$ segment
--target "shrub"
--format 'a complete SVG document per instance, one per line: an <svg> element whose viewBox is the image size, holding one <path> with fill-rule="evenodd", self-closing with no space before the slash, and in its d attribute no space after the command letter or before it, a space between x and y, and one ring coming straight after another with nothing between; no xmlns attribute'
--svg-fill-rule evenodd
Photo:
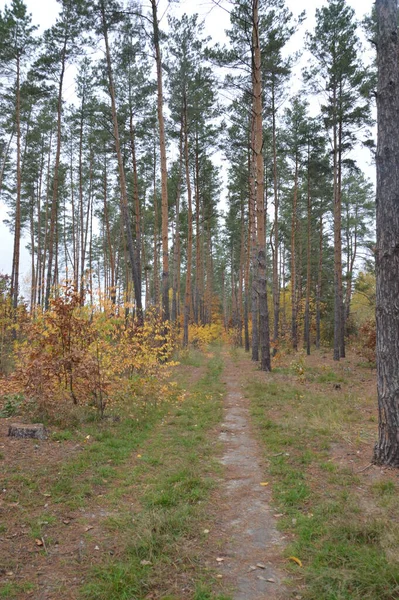
<svg viewBox="0 0 399 600"><path fill-rule="evenodd" d="M106 406L115 399L126 399L126 392L131 398L135 386L139 389L143 389L142 378L150 386L162 386L164 380L163 371L173 351L173 339L168 326L163 323L155 311L148 311L143 326L131 317L126 318L124 308L120 310L111 304L102 308L84 307L80 306L80 296L70 287L65 287L61 295L52 301L50 309L29 322L25 328L26 340L19 346L17 376L27 396L38 410L52 419L63 406L93 406L103 416Z"/></svg>

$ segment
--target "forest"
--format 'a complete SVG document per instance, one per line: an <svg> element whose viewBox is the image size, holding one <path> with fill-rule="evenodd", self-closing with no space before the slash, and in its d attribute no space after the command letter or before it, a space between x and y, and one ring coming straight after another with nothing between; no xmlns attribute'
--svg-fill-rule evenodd
<svg viewBox="0 0 399 600"><path fill-rule="evenodd" d="M11 0L0 11L0 210L14 243L0 276L0 510L0 598L139 600L231 600L236 599L391 600L399 597L397 474L399 463L398 365L399 361L399 208L399 56L397 0L377 0L360 21L350 0L321 0L311 15L304 1L293 15L288 0L209 0L206 7L177 0L56 0L58 17L48 29L35 22L24 0ZM211 38L208 23L222 14L228 17L226 34Z"/></svg>

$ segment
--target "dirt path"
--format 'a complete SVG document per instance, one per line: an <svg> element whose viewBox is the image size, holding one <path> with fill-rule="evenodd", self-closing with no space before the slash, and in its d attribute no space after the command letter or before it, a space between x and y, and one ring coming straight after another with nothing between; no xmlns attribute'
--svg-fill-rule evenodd
<svg viewBox="0 0 399 600"><path fill-rule="evenodd" d="M283 542L282 535L276 530L274 512L270 505L270 492L267 487L259 484L267 482L266 471L261 465L261 453L251 428L249 416L249 403L242 393L243 374L240 368L226 352L223 380L226 384L225 413L220 435L220 439L223 443L223 455L221 461L225 468L225 483L220 514L219 526L221 533L230 540L224 554L221 555L220 572L225 582L232 586L234 600L283 600L289 596L282 582L285 576L279 567ZM248 376L253 367L249 365Z"/></svg>

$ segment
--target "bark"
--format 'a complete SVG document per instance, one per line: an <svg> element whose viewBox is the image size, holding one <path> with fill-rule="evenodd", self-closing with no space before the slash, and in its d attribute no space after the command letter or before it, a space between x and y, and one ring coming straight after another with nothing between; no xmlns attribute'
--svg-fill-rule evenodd
<svg viewBox="0 0 399 600"><path fill-rule="evenodd" d="M377 383L379 416L378 439L374 453L374 462L395 467L399 467L399 315L399 199L398 195L399 183L399 79L398 60L399 56L398 31L398 11L397 0L376 0L378 85L377 89L378 141L376 158L377 170L377 232L376 265Z"/></svg>
<svg viewBox="0 0 399 600"><path fill-rule="evenodd" d="M256 167L256 203L257 225L258 267L258 290L259 312L259 333L261 353L261 371L271 371L270 344L269 319L267 297L266 264L265 216L264 191L264 175L263 142L262 99L261 60L259 29L258 0L254 0L253 5L253 55L254 69L253 88L255 115L255 145Z"/></svg>
<svg viewBox="0 0 399 600"><path fill-rule="evenodd" d="M159 33L157 11L157 0L151 0L153 21L154 44L156 57L157 83L157 105L159 129L160 156L161 162L161 186L162 208L162 293L163 320L169 320L170 316L169 311L169 266L168 243L168 199L166 149L164 119L163 112L163 95L162 72L162 65L159 41Z"/></svg>

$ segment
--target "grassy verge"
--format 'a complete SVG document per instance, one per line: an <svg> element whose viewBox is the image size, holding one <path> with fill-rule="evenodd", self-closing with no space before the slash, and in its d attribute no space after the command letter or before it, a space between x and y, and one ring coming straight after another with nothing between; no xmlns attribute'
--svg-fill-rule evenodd
<svg viewBox="0 0 399 600"><path fill-rule="evenodd" d="M75 597L93 600L140 600L146 598L209 600L219 598L215 581L205 567L202 555L207 536L204 531L207 527L206 501L216 479L218 465L212 461L213 448L210 432L222 417L221 396L224 390L220 382L222 361L216 347L214 353L206 355L196 351L184 354L177 372L176 397L167 403L151 401L145 408L125 407L118 418L83 425L74 431L57 431L43 447L27 440L28 455L36 456L33 462L23 458L17 466L10 463L1 482L7 490L3 505L6 517L0 532L7 544L0 553L0 573L6 576L0 586L0 598L25 598L42 592L44 584L48 592L61 599ZM17 531L21 554L17 555L12 539ZM186 389L185 399L181 402L182 388ZM36 570L41 572L41 583L36 576Z"/></svg>
<svg viewBox="0 0 399 600"><path fill-rule="evenodd" d="M399 597L399 562L397 554L399 535L396 474L357 468L359 453L371 457L371 441L375 435L373 417L368 417L369 406L354 382L348 394L343 390L335 390L331 382L345 381L341 374L312 366L312 381L325 386L314 385L306 378L300 383L285 375L283 369L267 377L264 382L250 382L245 389L252 402L252 414L265 450L275 503L280 514L279 525L288 535L287 562L297 577L301 597L312 600L392 600ZM288 560L291 555L299 558L304 567Z"/></svg>
<svg viewBox="0 0 399 600"><path fill-rule="evenodd" d="M212 444L208 433L222 417L220 373L222 369L221 358L217 354L209 360L203 377L188 390L187 398L181 405L168 412L157 429L148 441L140 450L140 459L131 472L121 471L124 489L134 486L134 494L139 506L133 520L129 510L119 510L117 519L108 521L108 527L116 532L124 548L117 558L110 559L97 565L93 570L81 591L82 598L93 600L126 600L157 597L171 600L186 597L203 600L222 597L212 593L212 574L205 570L200 557L201 542L205 537L203 530L206 516L205 503L210 490L214 484L215 465L212 461ZM111 499L118 505L120 495L125 493L118 481ZM202 365L202 359L198 356L193 359L196 365Z"/></svg>

